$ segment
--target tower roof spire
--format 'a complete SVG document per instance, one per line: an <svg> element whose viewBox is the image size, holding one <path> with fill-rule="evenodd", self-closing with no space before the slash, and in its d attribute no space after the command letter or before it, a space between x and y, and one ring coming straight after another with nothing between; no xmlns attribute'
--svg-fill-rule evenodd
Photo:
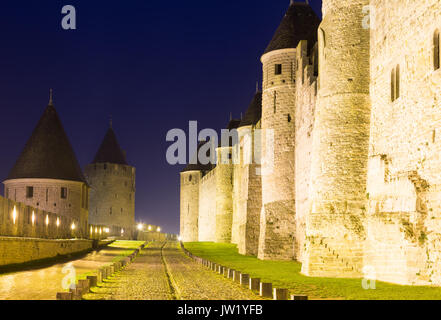
<svg viewBox="0 0 441 320"><path fill-rule="evenodd" d="M50 91L49 100L49 104L47 105L53 106L53 90L51 87Z"/></svg>
<svg viewBox="0 0 441 320"><path fill-rule="evenodd" d="M109 127L112 128L113 128L113 120L112 115L110 115L109 120Z"/></svg>
<svg viewBox="0 0 441 320"><path fill-rule="evenodd" d="M312 44L316 42L316 35L320 20L315 13L309 4L309 2L300 2L291 0L290 5L272 39L264 53L266 53L282 49L292 48L296 48L300 40L308 40L308 44Z"/></svg>

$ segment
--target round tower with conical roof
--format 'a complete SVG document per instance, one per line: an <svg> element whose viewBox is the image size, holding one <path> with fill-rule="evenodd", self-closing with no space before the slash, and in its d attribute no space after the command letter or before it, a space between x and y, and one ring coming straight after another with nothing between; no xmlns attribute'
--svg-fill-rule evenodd
<svg viewBox="0 0 441 320"><path fill-rule="evenodd" d="M87 183L57 112L54 106L51 92L50 101L26 145L4 183L6 198L23 203L29 206L65 217L72 221L72 226L66 226L72 229L72 236L85 238L88 234L88 217L89 187ZM36 221L37 225L44 221ZM46 223L55 223L48 220Z"/></svg>
<svg viewBox="0 0 441 320"><path fill-rule="evenodd" d="M86 167L85 172L88 181L91 187L90 196L90 201L89 220L91 224L102 225L110 228L110 236L120 236L124 238L131 238L135 230L135 190L136 192L135 179L136 169L127 163L125 152L121 148L118 142L113 128L111 123L109 128L95 157L92 163Z"/></svg>
<svg viewBox="0 0 441 320"><path fill-rule="evenodd" d="M261 59L263 66L263 94L262 117L261 123L263 131L262 144L263 157L262 172L262 203L261 222L258 258L263 259L277 259L290 260L295 258L294 242L295 232L295 163L295 136L294 115L296 111L296 48L300 40L309 40L314 38L320 21L307 2L292 2L274 36Z"/></svg>
<svg viewBox="0 0 441 320"><path fill-rule="evenodd" d="M313 135L310 196L311 202L311 211L306 220L306 252L302 267L302 273L312 276L358 277L362 274L363 242L365 237L364 220L367 196L366 191L366 178L367 174L370 112L370 98L369 94L370 78L370 30L363 23L369 0L323 0L323 20L319 29L319 86Z"/></svg>

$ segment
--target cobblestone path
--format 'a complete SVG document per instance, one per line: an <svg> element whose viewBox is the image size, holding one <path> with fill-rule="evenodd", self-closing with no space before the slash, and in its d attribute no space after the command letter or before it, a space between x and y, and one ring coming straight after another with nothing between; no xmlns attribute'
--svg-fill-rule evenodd
<svg viewBox="0 0 441 320"><path fill-rule="evenodd" d="M0 300L55 300L57 292L62 291L62 281L68 274L68 272L63 273L63 269L67 266L73 266L77 275L87 273L97 269L111 262L120 255L128 251L125 249L112 247L108 247L99 251L94 251L88 254L84 257L67 263L61 263L48 267L26 271L17 272L0 275Z"/></svg>
<svg viewBox="0 0 441 320"><path fill-rule="evenodd" d="M165 247L163 251L165 260L169 270L170 276L178 297L183 300L257 300L261 298L251 291L243 288L237 283L201 266L185 255L176 242L169 242Z"/></svg>
<svg viewBox="0 0 441 320"><path fill-rule="evenodd" d="M93 289L93 293L84 296L85 299L118 300L168 300L172 299L193 300L256 300L260 298L248 290L241 288L240 285L199 265L185 255L175 241L166 243L152 243L142 251L133 263L97 288Z"/></svg>
<svg viewBox="0 0 441 320"><path fill-rule="evenodd" d="M165 268L161 258L161 249L164 243L151 243L146 249L142 250L138 257L126 268L101 284L97 288L91 289L95 292L84 296L85 299L97 300L168 300L173 299L173 294L169 284Z"/></svg>

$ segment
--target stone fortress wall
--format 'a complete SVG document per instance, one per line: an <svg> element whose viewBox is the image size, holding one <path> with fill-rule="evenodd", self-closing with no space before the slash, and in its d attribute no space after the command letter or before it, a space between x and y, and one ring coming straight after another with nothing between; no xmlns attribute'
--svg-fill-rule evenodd
<svg viewBox="0 0 441 320"><path fill-rule="evenodd" d="M317 41L305 36L295 47L277 49L264 55L262 120L256 125L239 127L239 133L258 128L273 128L277 137L274 148L275 166L272 176L254 175L254 165L245 164L245 140L254 138L242 133L236 148L241 163L232 165L230 186L226 187L217 173L218 165L210 171L201 171L196 213L185 212L181 205L181 235L184 240L231 242L237 244L240 253L255 255L261 259L296 260L302 262L302 274L312 276L360 278L367 275L375 279L402 284L423 285L441 285L441 251L440 134L441 115L440 111L441 69L435 69L435 38L441 30L441 3L437 0L418 1L342 0L323 0L323 20L316 31ZM215 200L220 198L232 200L231 238L216 238L217 216L230 213L228 207L218 207ZM181 184L181 202L196 195L196 185ZM371 16L371 28L364 28L368 7L377 17ZM275 65L282 65L282 73L274 72Z"/></svg>

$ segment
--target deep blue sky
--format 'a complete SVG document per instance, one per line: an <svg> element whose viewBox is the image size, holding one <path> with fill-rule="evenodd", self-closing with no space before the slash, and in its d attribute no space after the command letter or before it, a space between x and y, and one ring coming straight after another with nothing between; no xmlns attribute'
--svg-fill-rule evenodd
<svg viewBox="0 0 441 320"><path fill-rule="evenodd" d="M289 0L169 1L130 0L126 1L95 0L67 1L20 1L2 0L0 4L0 104L1 108L0 129L0 179L6 177L47 104L49 88L54 88L55 104L82 167L91 162L108 127L109 115L113 115L113 125L122 148L126 150L129 163L137 168L136 218L144 222L161 225L166 232L178 233L179 227L179 172L182 168L168 165L165 157L168 144L165 140L166 132L173 128L181 128L187 131L189 120L197 120L199 129L208 128L221 129L227 124L230 111L236 118L245 111L254 93L256 80L261 80L260 57L282 18L289 4ZM66 31L61 28L61 8L65 5L75 5L77 12L77 30ZM320 15L321 0L310 0L312 6Z"/></svg>

